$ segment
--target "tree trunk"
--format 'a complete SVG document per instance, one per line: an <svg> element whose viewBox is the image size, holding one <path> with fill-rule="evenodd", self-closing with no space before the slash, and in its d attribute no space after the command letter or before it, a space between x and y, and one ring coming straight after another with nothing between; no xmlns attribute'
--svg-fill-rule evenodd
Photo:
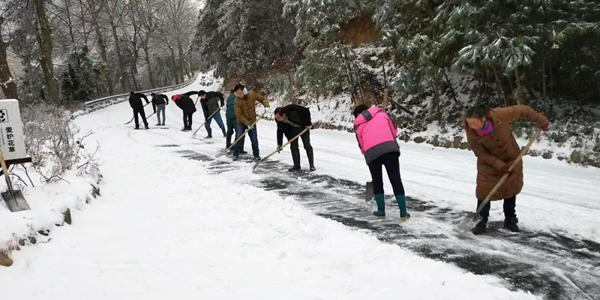
<svg viewBox="0 0 600 300"><path fill-rule="evenodd" d="M72 45L76 44L75 43L75 35L73 31L73 27L71 17L71 10L70 12L71 5L70 1L66 1L64 2L66 11L67 24L69 28L69 33Z"/></svg>
<svg viewBox="0 0 600 300"><path fill-rule="evenodd" d="M127 76L125 67L125 63L123 58L116 26L111 18L110 24L115 45L115 50L117 55L119 67L119 73L121 86L121 90L131 90L129 82Z"/></svg>
<svg viewBox="0 0 600 300"><path fill-rule="evenodd" d="M482 81L481 76L482 78L482 73L480 69L479 69L476 71L478 83L478 103L481 103L482 101Z"/></svg>
<svg viewBox="0 0 600 300"><path fill-rule="evenodd" d="M58 104L58 88L54 78L52 56L53 50L52 29L46 15L45 6L45 0L33 0L36 12L36 35L39 47L39 54L40 58L48 95L50 101L54 103Z"/></svg>
<svg viewBox="0 0 600 300"><path fill-rule="evenodd" d="M508 106L507 99L506 101L506 96L503 90L501 81L500 80L497 74L497 72L495 68L493 68L495 79L497 85L498 91L502 97L501 98L504 102L504 107ZM500 101L500 96L499 99Z"/></svg>
<svg viewBox="0 0 600 300"><path fill-rule="evenodd" d="M131 65L132 78L134 85L135 90L137 91L141 90L140 84L138 82L137 77L138 75L137 64L134 62L138 60L136 59L138 58L134 58L134 61Z"/></svg>
<svg viewBox="0 0 600 300"><path fill-rule="evenodd" d="M546 44L542 43L542 91L543 101L546 101L547 94L546 79L546 62L545 45Z"/></svg>
<svg viewBox="0 0 600 300"><path fill-rule="evenodd" d="M169 47L171 54L172 64L173 68L173 72L176 82L176 84L179 84L180 82L179 80L177 67L176 58L174 50L174 48L169 46Z"/></svg>
<svg viewBox="0 0 600 300"><path fill-rule="evenodd" d="M338 49L338 57L343 61L346 68L347 73L348 83L350 87L351 96L352 100L355 105L360 104L356 102L358 94L356 88L352 74L345 58L346 57L342 55L342 53L340 49Z"/></svg>
<svg viewBox="0 0 600 300"><path fill-rule="evenodd" d="M151 87L151 88L155 88L156 87L153 76L150 59L149 55L150 55L149 49L147 41L143 44L143 48L145 53L145 59L147 66L148 74Z"/></svg>
<svg viewBox="0 0 600 300"><path fill-rule="evenodd" d="M445 70L443 68L442 71L447 84L451 92L451 98L456 102L458 102L458 99L456 98L457 94L453 86L451 81L448 76Z"/></svg>
<svg viewBox="0 0 600 300"><path fill-rule="evenodd" d="M17 88L13 78L8 64L7 57L7 45L0 45L0 86L4 95L8 99L18 99Z"/></svg>
<svg viewBox="0 0 600 300"><path fill-rule="evenodd" d="M97 40L100 50L102 60L106 65L109 70L113 70L109 63L108 58L106 46L99 24L98 19L100 11L96 10L95 0L91 0L90 3L91 8L90 9L92 16L92 21L95 31ZM108 91L109 95L115 95L114 83L112 77L112 72L109 72L108 76L106 76L108 87Z"/></svg>
<svg viewBox="0 0 600 300"><path fill-rule="evenodd" d="M181 43L177 43L178 48L179 64L180 78L181 82L183 82L185 81L184 76L185 69L184 62L184 58L183 49Z"/></svg>
<svg viewBox="0 0 600 300"><path fill-rule="evenodd" d="M517 104L521 104L522 102L522 92L520 78L519 74L518 69L515 69L516 82L517 88Z"/></svg>

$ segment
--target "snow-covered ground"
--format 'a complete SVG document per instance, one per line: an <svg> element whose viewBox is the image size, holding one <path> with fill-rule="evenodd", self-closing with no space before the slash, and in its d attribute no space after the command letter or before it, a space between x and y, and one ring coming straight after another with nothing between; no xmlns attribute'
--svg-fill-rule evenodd
<svg viewBox="0 0 600 300"><path fill-rule="evenodd" d="M209 141L196 138L179 130L182 126L181 111L172 103L167 109L167 129L136 131L122 124L131 118L131 111L126 102L78 118L75 122L83 128L96 131L89 143L101 142L102 198L73 212L74 225L57 229L51 235L52 241L39 247L25 247L13 253L14 267L0 269L3 299L162 299L175 297L182 299L342 299L533 299L540 298L522 291L507 289L504 280L493 276L478 276L450 264L423 258L413 252L380 241L368 232L353 230L339 223L318 216L302 206L295 197L284 197L251 185L262 173L251 173L251 164L240 162L233 171L217 175L208 171L209 163L181 158L181 150L196 151L212 156L225 146L224 139L217 134ZM516 203L522 229L533 231L560 232L571 237L600 241L599 170L569 166L560 162L527 157L525 161L525 188ZM411 143L402 143L401 171L408 195L444 207L467 211L474 210L475 160L471 152L437 148ZM311 134L316 160L317 173L358 182L369 181L369 174L352 134L337 131L315 130ZM276 148L275 123L262 121L257 125L262 156L266 155ZM409 229L424 225L416 213L413 219L401 225ZM289 149L272 158L290 165ZM492 219L501 220L501 205L493 203ZM201 111L195 115L195 129L203 119ZM348 198L349 205L363 200ZM217 160L225 162L231 159L225 155ZM148 121L151 125L157 123L154 116ZM199 137L207 133L201 128Z"/></svg>

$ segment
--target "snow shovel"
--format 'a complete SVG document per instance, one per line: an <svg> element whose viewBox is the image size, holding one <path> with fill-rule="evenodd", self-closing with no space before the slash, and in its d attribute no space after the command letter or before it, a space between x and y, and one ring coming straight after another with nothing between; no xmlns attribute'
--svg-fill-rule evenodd
<svg viewBox="0 0 600 300"><path fill-rule="evenodd" d="M285 144L267 156L263 158L254 165L252 171L254 172L258 166L259 165L267 159L273 155L279 152L285 147L297 139L310 129L307 126L303 131L291 139Z"/></svg>
<svg viewBox="0 0 600 300"><path fill-rule="evenodd" d="M459 231L466 232L470 230L478 223L483 219L480 215L481 210L483 209L490 200L490 199L502 185L506 180L509 176L509 173L505 173L501 178L477 209L474 217L465 217L456 227ZM539 137L541 133L541 129L538 128L536 132L530 139L528 143L522 150L517 158L511 165L508 171L512 171L517 164L528 151L533 142Z"/></svg>
<svg viewBox="0 0 600 300"><path fill-rule="evenodd" d="M17 212L25 210L30 210L29 206L20 190L13 190L12 184L10 180L7 166L2 153L0 150L0 162L2 169L3 174L7 183L8 191L1 193L2 198L4 199L8 207L11 212Z"/></svg>
<svg viewBox="0 0 600 300"><path fill-rule="evenodd" d="M374 195L373 185L372 181L366 183L365 201L367 202L373 199Z"/></svg>
<svg viewBox="0 0 600 300"><path fill-rule="evenodd" d="M125 125L127 125L134 121L134 118L136 117L132 117L130 121L126 122ZM148 105L151 103L146 103L148 104L143 105L143 108ZM152 117L152 114L149 116L145 118L148 119L151 115Z"/></svg>
<svg viewBox="0 0 600 300"><path fill-rule="evenodd" d="M193 136L197 135L196 134L208 121L209 120L218 112L220 111L220 108L218 109L209 116L204 123L202 123L198 129L194 131Z"/></svg>
<svg viewBox="0 0 600 300"><path fill-rule="evenodd" d="M218 158L224 155L236 145L238 141L239 141L248 133L250 129L246 129L243 133L243 134L238 137L231 145L231 146L221 153L218 154L214 157ZM257 119L253 124L252 122L251 126L254 126L258 121L264 117L264 113L262 116L257 117Z"/></svg>

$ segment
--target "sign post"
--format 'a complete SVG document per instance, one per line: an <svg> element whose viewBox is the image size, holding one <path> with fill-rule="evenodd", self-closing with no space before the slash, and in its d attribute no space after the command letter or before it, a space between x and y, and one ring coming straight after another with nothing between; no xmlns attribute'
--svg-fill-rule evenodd
<svg viewBox="0 0 600 300"><path fill-rule="evenodd" d="M25 210L29 210L30 208L21 191L13 189L12 183L8 171L8 165L31 162L31 158L26 153L23 132L23 126L20 115L19 102L14 99L0 100L0 162L3 174L7 183L8 191L0 193L12 212Z"/></svg>

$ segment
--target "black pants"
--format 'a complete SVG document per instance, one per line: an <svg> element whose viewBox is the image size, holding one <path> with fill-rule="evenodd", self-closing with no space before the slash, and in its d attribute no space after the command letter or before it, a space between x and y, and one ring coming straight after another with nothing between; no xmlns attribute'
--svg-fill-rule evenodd
<svg viewBox="0 0 600 300"><path fill-rule="evenodd" d="M394 195L404 195L405 191L403 185L400 174L399 161L399 152L393 152L382 155L370 163L368 165L371 175L373 184L373 188L374 194L384 194L383 181L382 170L382 166L385 166L388 176L393 188Z"/></svg>
<svg viewBox="0 0 600 300"><path fill-rule="evenodd" d="M188 113L184 112L183 115L184 129L190 129L191 131L192 125L193 115L193 111L192 113Z"/></svg>
<svg viewBox="0 0 600 300"><path fill-rule="evenodd" d="M226 143L226 148L230 148L231 144L231 139L234 135L234 133L236 125L236 120L235 118L234 118L227 119Z"/></svg>
<svg viewBox="0 0 600 300"><path fill-rule="evenodd" d="M297 139L293 141L290 145L290 149L293 151L298 151L299 149L299 140L301 139L305 150L308 151L312 151L312 147L310 141L310 130L308 130ZM298 128L300 129L295 129L290 131L289 135L287 136L288 140L293 138L304 130L304 128Z"/></svg>
<svg viewBox="0 0 600 300"><path fill-rule="evenodd" d="M503 200L503 206L504 214L506 219L516 217L516 196L514 196ZM488 219L491 205L489 201L482 209L480 212L480 214L486 222ZM483 202L482 200L478 200L477 208Z"/></svg>
<svg viewBox="0 0 600 300"><path fill-rule="evenodd" d="M300 167L300 159L299 144L299 140L301 139L308 158L310 167L314 167L314 156L313 149L310 142L310 130L304 132L300 137L290 143L290 148L294 165L294 168L299 169ZM302 132L305 128L294 128L287 133L286 136L288 140L292 139Z"/></svg>
<svg viewBox="0 0 600 300"><path fill-rule="evenodd" d="M148 127L148 124L146 119L145 112L143 107L137 107L133 108L133 109L135 125L136 128L139 128L139 124L138 113L140 117L141 116L143 122L146 128Z"/></svg>

